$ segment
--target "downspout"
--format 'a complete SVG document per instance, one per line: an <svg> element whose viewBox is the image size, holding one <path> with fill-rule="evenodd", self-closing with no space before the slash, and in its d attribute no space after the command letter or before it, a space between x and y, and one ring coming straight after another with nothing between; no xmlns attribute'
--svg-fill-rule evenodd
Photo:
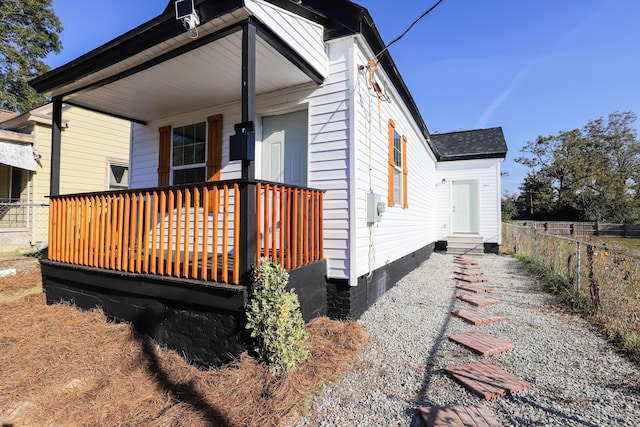
<svg viewBox="0 0 640 427"><path fill-rule="evenodd" d="M355 94L356 86L355 81L358 71L356 65L355 39L349 40L348 58L349 80L348 84L349 102L349 117L350 123L349 130L348 157L349 161L348 166L349 170L348 197L348 215L349 231L348 235L349 261L349 285L353 287L358 286L357 249L357 216L356 212L357 206L356 163L356 137L357 133L355 127L357 122L355 110L358 104L355 100Z"/></svg>

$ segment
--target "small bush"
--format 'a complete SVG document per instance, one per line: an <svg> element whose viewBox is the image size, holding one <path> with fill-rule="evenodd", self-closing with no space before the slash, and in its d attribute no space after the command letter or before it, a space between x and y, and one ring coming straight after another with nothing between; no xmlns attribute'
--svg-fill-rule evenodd
<svg viewBox="0 0 640 427"><path fill-rule="evenodd" d="M250 330L251 337L256 339L254 349L267 364L272 374L279 376L294 369L297 363L306 360L310 355L307 343L308 336L300 310L297 296L293 290L286 292L285 288L288 282L289 275L274 261L262 258L254 271L254 286L246 312L247 318L246 328Z"/></svg>

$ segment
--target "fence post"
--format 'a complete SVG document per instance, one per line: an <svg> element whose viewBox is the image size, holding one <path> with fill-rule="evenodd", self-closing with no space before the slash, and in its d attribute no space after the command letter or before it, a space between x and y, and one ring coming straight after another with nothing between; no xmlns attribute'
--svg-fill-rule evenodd
<svg viewBox="0 0 640 427"><path fill-rule="evenodd" d="M574 223L572 223L568 226L570 226L570 235L573 236L574 234Z"/></svg>
<svg viewBox="0 0 640 427"><path fill-rule="evenodd" d="M535 225L534 224L533 231L533 255L534 259L537 259L537 229Z"/></svg>
<svg viewBox="0 0 640 427"><path fill-rule="evenodd" d="M591 298L595 311L599 308L600 303L599 294L599 286L596 278L594 272L594 266L595 264L593 246L588 244L587 250L589 266L589 272L590 290Z"/></svg>
<svg viewBox="0 0 640 427"><path fill-rule="evenodd" d="M581 259L581 248L580 241L576 241L577 246L576 251L576 278L575 282L576 292L578 295L580 291L580 281Z"/></svg>

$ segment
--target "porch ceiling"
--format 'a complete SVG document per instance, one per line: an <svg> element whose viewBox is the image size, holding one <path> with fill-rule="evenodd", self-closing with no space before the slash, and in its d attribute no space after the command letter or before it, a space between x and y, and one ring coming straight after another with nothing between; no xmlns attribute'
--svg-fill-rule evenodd
<svg viewBox="0 0 640 427"><path fill-rule="evenodd" d="M238 30L226 36L147 68L142 66L140 71L119 79L108 78L101 83L64 96L64 101L77 105L142 122L147 122L196 110L237 101L241 99L242 31ZM256 42L256 94L262 94L285 88L312 82L311 78L287 59L258 34Z"/></svg>

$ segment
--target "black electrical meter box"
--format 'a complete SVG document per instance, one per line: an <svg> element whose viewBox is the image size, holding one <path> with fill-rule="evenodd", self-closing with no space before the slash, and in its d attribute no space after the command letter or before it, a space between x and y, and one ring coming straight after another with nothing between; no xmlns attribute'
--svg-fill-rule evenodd
<svg viewBox="0 0 640 427"><path fill-rule="evenodd" d="M230 136L230 161L239 160L246 160L251 161L255 160L255 131L253 122L249 121L250 122L245 122L234 125L235 131L235 135Z"/></svg>

